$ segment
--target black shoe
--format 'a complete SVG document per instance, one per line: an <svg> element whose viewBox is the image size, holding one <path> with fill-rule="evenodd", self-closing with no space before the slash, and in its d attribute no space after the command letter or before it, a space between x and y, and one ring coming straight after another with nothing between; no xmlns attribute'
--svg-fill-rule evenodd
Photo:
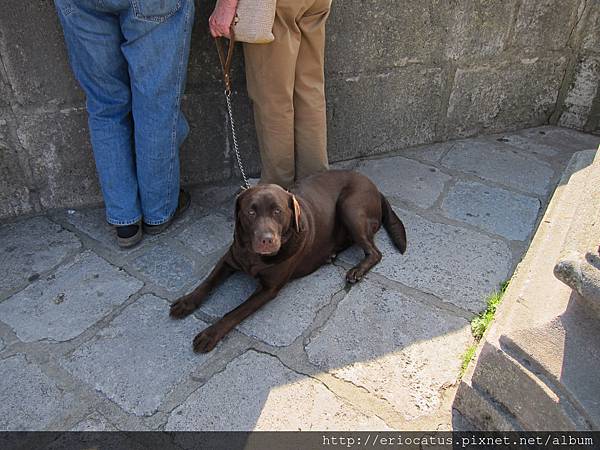
<svg viewBox="0 0 600 450"><path fill-rule="evenodd" d="M149 225L144 222L143 227L144 232L151 235L155 235L160 233L164 231L172 224L174 220L180 217L189 207L191 203L191 198L190 194L182 189L180 189L177 209L171 218L166 222L162 224L156 225Z"/></svg>
<svg viewBox="0 0 600 450"><path fill-rule="evenodd" d="M141 241L142 237L142 227L140 222L131 225L121 226L116 226L117 236L117 240L119 247L124 248L130 248L136 245Z"/></svg>

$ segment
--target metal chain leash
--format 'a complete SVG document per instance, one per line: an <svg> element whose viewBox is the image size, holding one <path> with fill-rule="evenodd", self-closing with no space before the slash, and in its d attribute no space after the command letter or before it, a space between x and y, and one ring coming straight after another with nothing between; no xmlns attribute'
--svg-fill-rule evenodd
<svg viewBox="0 0 600 450"><path fill-rule="evenodd" d="M234 149L237 161L244 183L243 189L249 189L250 187L244 168L239 150L231 101L232 91L231 74L230 76L231 66L235 45L235 34L233 26L230 31L230 36L228 49L226 56L220 38L215 38L215 42L223 74L223 79L225 86L225 95L230 123Z"/></svg>
<svg viewBox="0 0 600 450"><path fill-rule="evenodd" d="M250 187L248 180L246 176L240 153L239 151L234 119L232 110L231 99L231 91L226 89L225 94L229 117L234 150L239 168L243 179L245 189L249 189Z"/></svg>

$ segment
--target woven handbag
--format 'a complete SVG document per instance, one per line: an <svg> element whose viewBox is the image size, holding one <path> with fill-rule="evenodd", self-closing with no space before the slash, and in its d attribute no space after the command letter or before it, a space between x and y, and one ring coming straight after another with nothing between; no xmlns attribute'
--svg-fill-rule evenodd
<svg viewBox="0 0 600 450"><path fill-rule="evenodd" d="M255 44L265 44L274 41L273 28L276 10L276 0L239 0L237 7L236 17L234 21L235 40L237 41Z"/></svg>

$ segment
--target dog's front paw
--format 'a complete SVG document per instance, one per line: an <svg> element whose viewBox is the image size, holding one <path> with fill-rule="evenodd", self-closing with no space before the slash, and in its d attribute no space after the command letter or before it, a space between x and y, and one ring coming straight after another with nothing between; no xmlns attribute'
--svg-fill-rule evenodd
<svg viewBox="0 0 600 450"><path fill-rule="evenodd" d="M347 282L351 284L354 284L358 282L362 279L364 275L364 271L359 267L354 267L347 272L346 277Z"/></svg>
<svg viewBox="0 0 600 450"><path fill-rule="evenodd" d="M186 296L178 300L170 306L170 310L169 315L174 318L182 318L186 317L192 313L196 308L195 304L190 298Z"/></svg>
<svg viewBox="0 0 600 450"><path fill-rule="evenodd" d="M202 353L207 353L213 350L219 341L223 338L223 334L217 325L212 325L200 333L194 338L193 343L193 348L195 352Z"/></svg>

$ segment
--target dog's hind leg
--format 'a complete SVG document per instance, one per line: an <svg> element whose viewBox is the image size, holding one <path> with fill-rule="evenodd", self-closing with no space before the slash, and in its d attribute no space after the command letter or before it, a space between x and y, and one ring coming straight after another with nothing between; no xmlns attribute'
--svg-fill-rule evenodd
<svg viewBox="0 0 600 450"><path fill-rule="evenodd" d="M228 264L226 260L228 255L226 253L216 265L208 276L195 290L174 302L170 308L170 316L176 318L182 318L187 316L197 309L214 288L216 287L237 270Z"/></svg>
<svg viewBox="0 0 600 450"><path fill-rule="evenodd" d="M346 278L349 283L353 284L361 280L364 275L381 260L382 254L376 246L374 242L374 236L380 226L379 221L369 217L369 214L353 203L352 208L342 206L339 211L343 223L351 237L352 241L364 251L365 256L358 264L347 272Z"/></svg>

